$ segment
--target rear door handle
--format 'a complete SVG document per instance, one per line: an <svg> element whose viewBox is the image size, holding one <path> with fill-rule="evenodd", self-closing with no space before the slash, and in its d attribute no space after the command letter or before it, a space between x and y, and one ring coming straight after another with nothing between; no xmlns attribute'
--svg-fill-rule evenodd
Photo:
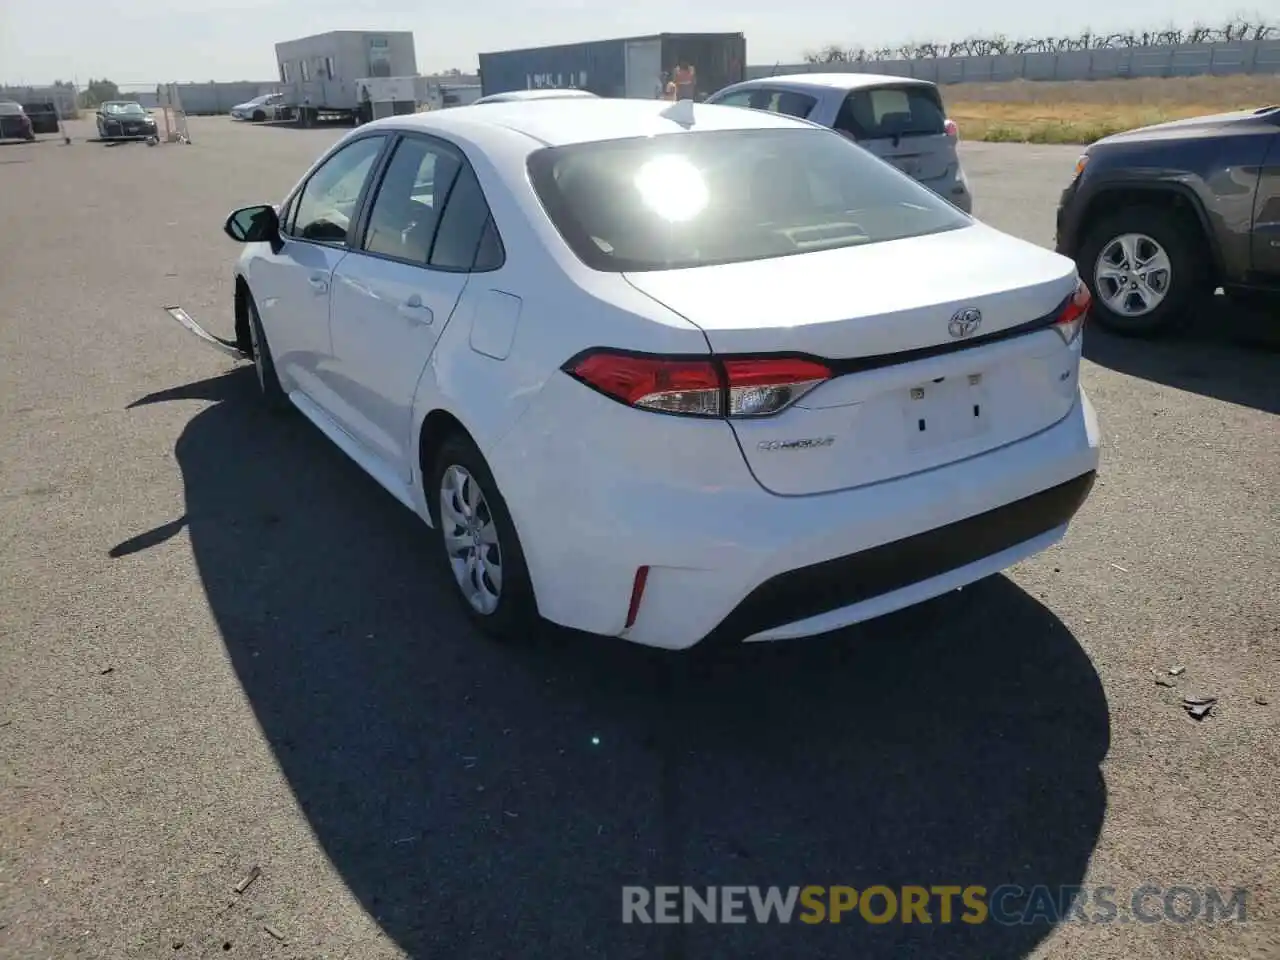
<svg viewBox="0 0 1280 960"><path fill-rule="evenodd" d="M309 277L309 284L314 291L318 294L322 294L328 291L328 280L323 274L314 274Z"/></svg>
<svg viewBox="0 0 1280 960"><path fill-rule="evenodd" d="M419 294L411 294L407 300L399 308L398 312L403 316L416 322L423 323L429 325L433 323L434 317L433 311L423 302Z"/></svg>

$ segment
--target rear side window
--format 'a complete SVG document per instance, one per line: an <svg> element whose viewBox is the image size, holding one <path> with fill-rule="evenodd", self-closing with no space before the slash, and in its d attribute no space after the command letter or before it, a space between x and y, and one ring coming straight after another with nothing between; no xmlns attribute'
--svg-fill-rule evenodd
<svg viewBox="0 0 1280 960"><path fill-rule="evenodd" d="M799 92L765 88L758 88L730 93L712 102L718 105L746 107L806 119L817 102L815 98Z"/></svg>
<svg viewBox="0 0 1280 960"><path fill-rule="evenodd" d="M915 136L939 135L945 133L945 115L938 90L931 86L903 85L870 88L851 92L843 103L833 127L860 140Z"/></svg>
<svg viewBox="0 0 1280 960"><path fill-rule="evenodd" d="M661 270L755 260L887 241L965 227L973 222L953 206L849 140L819 129L747 129L698 132L568 145L538 150L529 157L530 180L547 214L576 255L590 268L612 272Z"/></svg>
<svg viewBox="0 0 1280 960"><path fill-rule="evenodd" d="M470 167L466 166L460 172L449 194L431 252L429 262L432 267L450 270L471 270L476 261L481 242L490 223L490 212L478 180ZM488 256L493 256L490 248Z"/></svg>

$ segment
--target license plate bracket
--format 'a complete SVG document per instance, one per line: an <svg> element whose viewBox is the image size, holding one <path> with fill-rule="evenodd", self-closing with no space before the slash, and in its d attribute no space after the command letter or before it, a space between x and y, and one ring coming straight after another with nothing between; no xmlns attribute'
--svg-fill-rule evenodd
<svg viewBox="0 0 1280 960"><path fill-rule="evenodd" d="M909 448L915 450L930 449L972 439L987 432L990 422L986 388L982 374L943 377L909 389L903 405L905 431Z"/></svg>

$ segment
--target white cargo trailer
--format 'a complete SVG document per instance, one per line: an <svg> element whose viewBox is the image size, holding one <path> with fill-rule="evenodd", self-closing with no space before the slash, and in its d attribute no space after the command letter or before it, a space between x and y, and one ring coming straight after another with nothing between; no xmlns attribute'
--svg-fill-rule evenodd
<svg viewBox="0 0 1280 960"><path fill-rule="evenodd" d="M347 118L355 117L361 105L361 89L358 82L365 79L413 77L418 73L412 31L331 31L331 32L275 44L281 88L285 96L285 104L301 125L310 126L322 115L337 115Z"/></svg>

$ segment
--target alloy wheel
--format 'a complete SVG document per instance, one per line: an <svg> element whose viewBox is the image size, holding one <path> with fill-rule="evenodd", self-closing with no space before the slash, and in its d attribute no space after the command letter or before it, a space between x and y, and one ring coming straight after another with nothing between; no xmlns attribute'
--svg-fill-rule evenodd
<svg viewBox="0 0 1280 960"><path fill-rule="evenodd" d="M1121 317L1136 318L1149 314L1162 304L1170 289L1173 275L1170 257L1161 245L1149 236L1139 233L1126 233L1115 237L1103 246L1094 268L1095 288L1098 296L1110 311Z"/></svg>
<svg viewBox="0 0 1280 960"><path fill-rule="evenodd" d="M494 518L481 487L464 467L452 463L444 472L440 486L439 509L443 539L449 562L456 581L469 605L478 613L487 616L496 610L502 595L503 572L501 550Z"/></svg>

